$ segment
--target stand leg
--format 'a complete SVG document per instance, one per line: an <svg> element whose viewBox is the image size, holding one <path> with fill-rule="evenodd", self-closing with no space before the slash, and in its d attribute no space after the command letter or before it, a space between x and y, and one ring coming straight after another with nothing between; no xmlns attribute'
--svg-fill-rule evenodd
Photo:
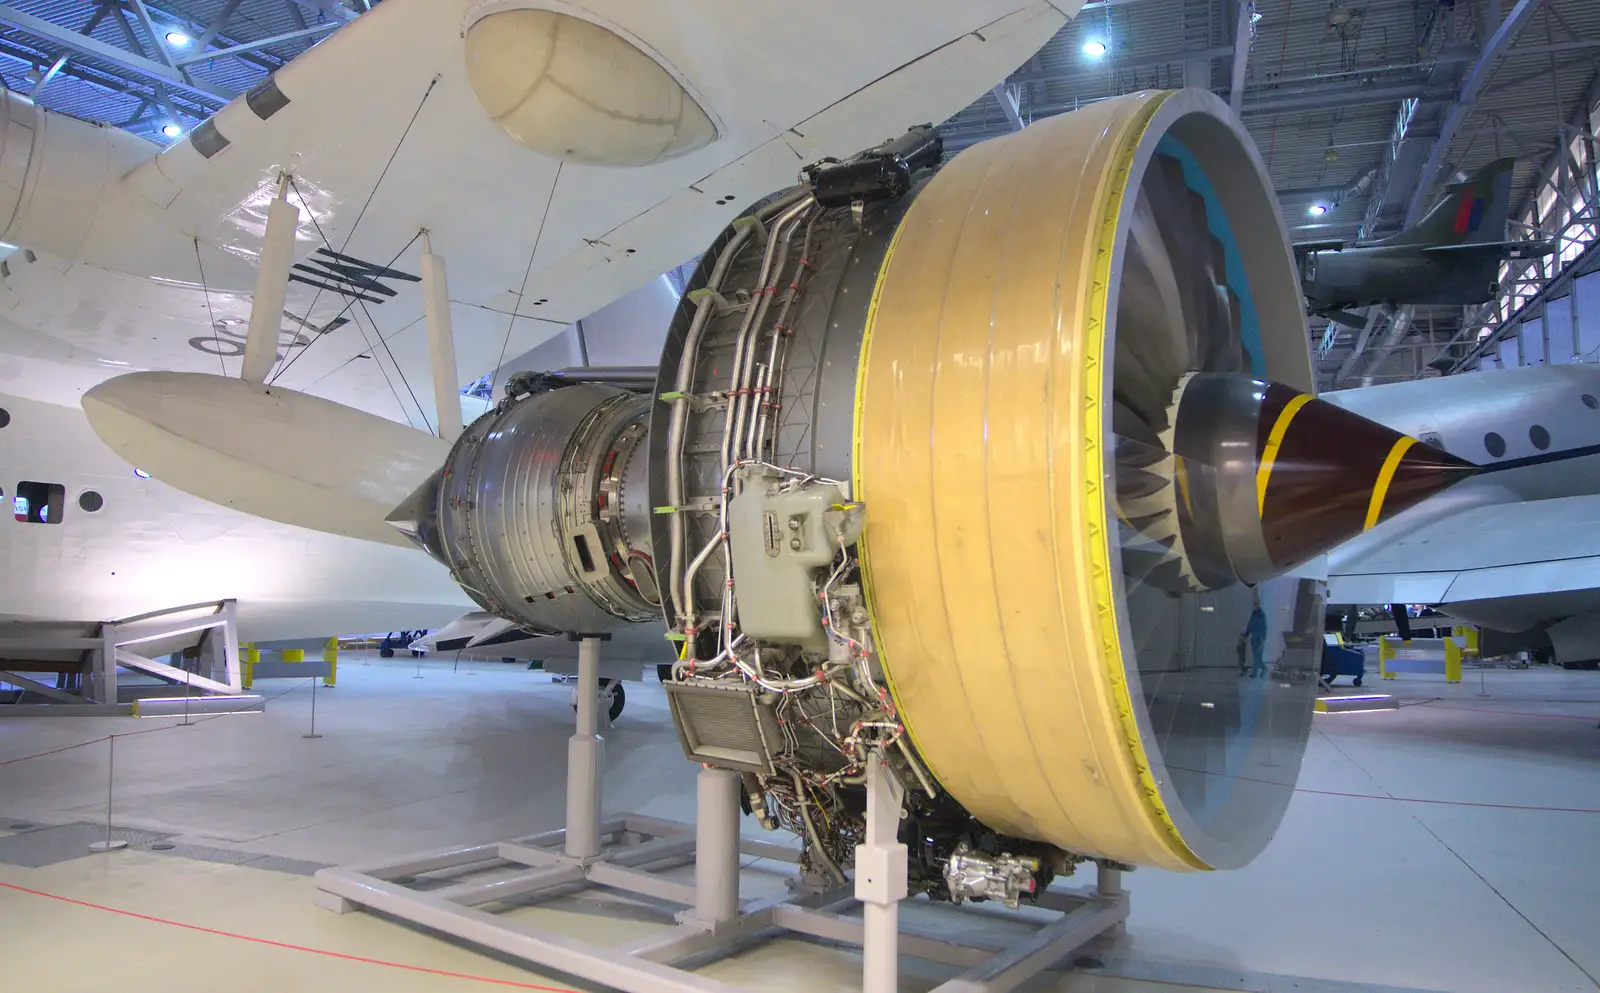
<svg viewBox="0 0 1600 993"><path fill-rule="evenodd" d="M1123 870L1116 863L1097 862L1096 888L1099 894L1105 897L1118 897L1124 894L1122 879ZM1126 934L1125 922L1120 922L1103 932L1108 938L1119 938Z"/></svg>
<svg viewBox="0 0 1600 993"><path fill-rule="evenodd" d="M600 639L586 637L580 641L577 695L577 731L569 742L566 829L564 849L568 857L591 858L600 854L600 778L603 765L603 740L598 734L598 672Z"/></svg>
<svg viewBox="0 0 1600 993"><path fill-rule="evenodd" d="M898 840L902 793L885 767L880 756L873 755L867 766L867 804L865 840L856 849L855 896L863 905L863 993L896 993L898 974L898 903L908 895L907 850Z"/></svg>
<svg viewBox="0 0 1600 993"><path fill-rule="evenodd" d="M695 879L696 899L694 918L696 922L708 926L734 919L739 914L739 852L738 845L740 776L737 772L701 767L697 782L696 861Z"/></svg>

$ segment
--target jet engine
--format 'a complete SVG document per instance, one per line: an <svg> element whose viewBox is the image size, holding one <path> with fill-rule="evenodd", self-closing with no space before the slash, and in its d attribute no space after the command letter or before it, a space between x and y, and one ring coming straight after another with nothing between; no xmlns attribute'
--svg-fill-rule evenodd
<svg viewBox="0 0 1600 993"><path fill-rule="evenodd" d="M747 807L764 824L804 835L810 869L839 876L863 831L866 759L880 753L903 784L912 887L939 898L1021 901L1085 858L1189 870L1242 866L1262 849L1281 820L1305 749L1321 647L1321 587L1289 570L1471 472L1470 464L1311 397L1312 371L1293 258L1259 158L1225 106L1208 93L1147 92L1110 100L971 148L943 164L938 133L925 127L845 161L824 161L731 224L706 251L674 318L650 393L588 383L511 394L458 440L446 464L394 517L488 609L536 631L586 633L665 628L677 660L666 690L687 756L742 773Z"/></svg>

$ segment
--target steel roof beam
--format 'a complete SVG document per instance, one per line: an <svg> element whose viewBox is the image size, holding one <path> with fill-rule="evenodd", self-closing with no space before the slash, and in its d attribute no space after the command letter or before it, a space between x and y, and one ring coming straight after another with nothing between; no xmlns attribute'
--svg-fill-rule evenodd
<svg viewBox="0 0 1600 993"><path fill-rule="evenodd" d="M229 21L243 0L226 0L222 8L206 28L204 32L196 41L196 50L202 52L209 48Z"/></svg>
<svg viewBox="0 0 1600 993"><path fill-rule="evenodd" d="M167 84L199 96L223 102L231 101L236 94L202 81L189 81L175 68L85 35L8 6L0 5L0 22L75 52L107 63L147 80Z"/></svg>
<svg viewBox="0 0 1600 993"><path fill-rule="evenodd" d="M1415 97L1425 99L1449 98L1455 94L1454 88L1419 82L1371 86L1309 87L1300 92L1284 95L1271 95L1245 101L1240 112L1245 115L1341 108L1347 108L1354 104L1398 101Z"/></svg>
<svg viewBox="0 0 1600 993"><path fill-rule="evenodd" d="M1013 73L1006 81L1017 85L1073 79L1085 74L1110 69L1115 70L1140 68L1231 56L1235 50L1231 45L1194 50L1171 51L1147 56L1135 54L1124 60L1119 59L1106 66L1098 66L1092 69L1052 70L1036 71L1030 70Z"/></svg>
<svg viewBox="0 0 1600 993"><path fill-rule="evenodd" d="M342 5L328 0L291 0L294 4L311 12L323 15L342 23L346 23L356 18L359 14Z"/></svg>
<svg viewBox="0 0 1600 993"><path fill-rule="evenodd" d="M1411 226L1419 219L1453 139L1475 107L1478 96L1498 66L1500 59L1510 48L1510 44L1539 8L1544 0L1518 0L1517 4L1506 16L1483 49L1464 81L1461 90L1445 120L1423 167L1403 221L1402 228Z"/></svg>
<svg viewBox="0 0 1600 993"><path fill-rule="evenodd" d="M36 101L50 83L64 67L69 58L66 53L56 58L48 70L44 73L39 82L32 87L28 94L29 98Z"/></svg>
<svg viewBox="0 0 1600 993"><path fill-rule="evenodd" d="M1249 56L1256 33L1254 18L1255 12L1253 3L1239 3L1230 79L1230 92L1229 103L1234 115L1241 116L1243 98L1246 87L1246 74Z"/></svg>
<svg viewBox="0 0 1600 993"><path fill-rule="evenodd" d="M1510 48L1513 41L1544 0L1518 0L1516 6L1502 19L1464 78L1461 87L1443 121L1420 171L1400 226L1402 230L1415 224L1420 218L1449 149L1461 127L1473 110L1486 84ZM1384 312L1380 308L1369 311L1367 322L1353 350L1334 378L1335 387L1343 379L1364 369L1368 377L1380 367L1409 324L1410 308L1403 307L1391 317L1390 327L1372 350L1367 351Z"/></svg>
<svg viewBox="0 0 1600 993"><path fill-rule="evenodd" d="M161 62L167 65L177 67L166 46L164 38L157 31L142 0L128 0L143 30L150 39Z"/></svg>
<svg viewBox="0 0 1600 993"><path fill-rule="evenodd" d="M135 97L148 102L153 102L154 98L151 90L144 88L147 84L136 83L127 78L114 76L105 71L82 63L69 60L59 72L59 76L71 78L109 92ZM8 59L23 65L36 67L42 57L37 49L0 38L0 59ZM187 104L179 104L197 120L210 113L210 109L201 104L197 110L190 110Z"/></svg>
<svg viewBox="0 0 1600 993"><path fill-rule="evenodd" d="M1012 132L1019 131L1023 128L1025 123L1020 113L1020 89L1016 86L1002 83L995 86L991 91L1005 116Z"/></svg>
<svg viewBox="0 0 1600 993"><path fill-rule="evenodd" d="M277 44L332 32L346 23L330 21L274 36L202 53L177 61L177 66L182 67L212 60L217 58L241 55Z"/></svg>

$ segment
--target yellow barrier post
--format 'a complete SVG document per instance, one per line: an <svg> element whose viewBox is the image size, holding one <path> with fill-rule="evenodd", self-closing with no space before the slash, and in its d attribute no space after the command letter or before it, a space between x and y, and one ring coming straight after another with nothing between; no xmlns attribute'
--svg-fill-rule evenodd
<svg viewBox="0 0 1600 993"><path fill-rule="evenodd" d="M253 643L247 643L245 647L242 669L242 688L247 689L251 688L253 684L253 673L254 665L259 662L260 653Z"/></svg>
<svg viewBox="0 0 1600 993"><path fill-rule="evenodd" d="M337 636L328 639L324 651L324 657L327 664L327 671L323 681L325 687L332 687L336 685L336 673L339 644Z"/></svg>
<svg viewBox="0 0 1600 993"><path fill-rule="evenodd" d="M1382 636L1380 640L1378 656L1381 679L1393 679L1397 675L1388 669L1388 661L1393 659L1395 654L1395 640L1389 636Z"/></svg>
<svg viewBox="0 0 1600 993"><path fill-rule="evenodd" d="M1462 679L1462 649L1454 637L1445 639L1445 673L1447 683L1459 683Z"/></svg>

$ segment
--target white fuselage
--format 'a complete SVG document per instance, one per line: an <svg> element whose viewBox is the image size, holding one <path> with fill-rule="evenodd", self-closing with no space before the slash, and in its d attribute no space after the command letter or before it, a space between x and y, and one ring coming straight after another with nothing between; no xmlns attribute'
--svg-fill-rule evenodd
<svg viewBox="0 0 1600 993"><path fill-rule="evenodd" d="M1329 394L1325 399L1483 466L1479 474L1428 499L1334 549L1326 558L1333 602L1422 602L1434 604L1453 616L1498 630L1518 632L1595 616L1600 612L1599 541L1595 525L1600 509L1600 365L1584 364L1523 368L1378 386ZM1591 659L1600 648L1584 647L1576 658Z"/></svg>
<svg viewBox="0 0 1600 993"><path fill-rule="evenodd" d="M239 601L240 638L247 641L380 630L413 629L440 626L474 606L442 567L417 550L336 536L263 520L187 495L155 479L143 478L98 440L80 409L0 394L9 422L0 431L0 487L5 497L0 519L0 621L38 620L105 621L178 605L233 598ZM14 519L15 499L20 481L60 484L66 491L58 523L26 523ZM86 490L100 494L104 506L91 514L78 503Z"/></svg>

